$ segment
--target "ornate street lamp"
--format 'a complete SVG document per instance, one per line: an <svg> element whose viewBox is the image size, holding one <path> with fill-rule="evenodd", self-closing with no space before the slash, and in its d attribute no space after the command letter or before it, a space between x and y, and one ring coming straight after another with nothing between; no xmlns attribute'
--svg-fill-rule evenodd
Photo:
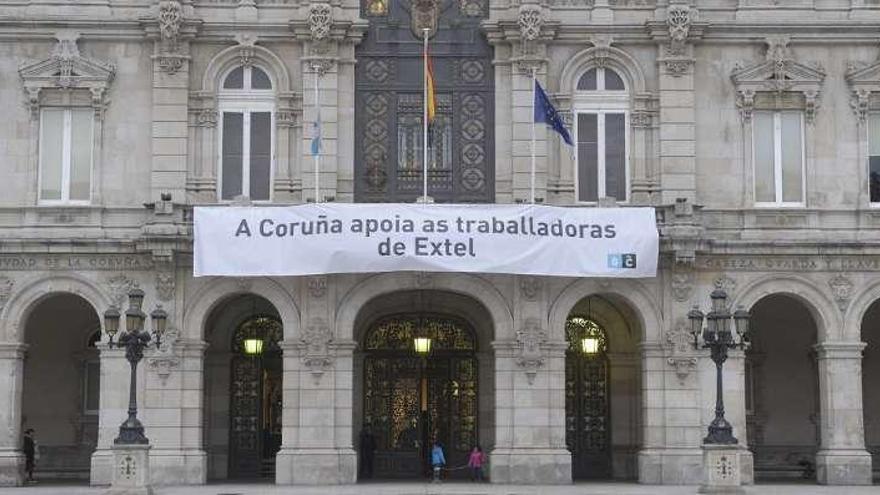
<svg viewBox="0 0 880 495"><path fill-rule="evenodd" d="M695 349L710 348L710 356L716 367L716 398L715 417L708 428L708 435L704 439L705 444L730 445L739 443L732 433L732 426L724 417L722 366L728 356L728 350L737 348L746 349L749 345L749 323L750 313L740 306L731 316L727 302L727 293L717 284L710 296L712 303L712 309L705 317L707 326L703 328L704 314L695 306L688 314ZM731 332L731 319L734 320L736 335Z"/></svg>
<svg viewBox="0 0 880 495"><path fill-rule="evenodd" d="M430 335L423 319L420 317L418 321L413 339L414 349L419 356L425 357L430 353L432 342Z"/></svg>
<svg viewBox="0 0 880 495"><path fill-rule="evenodd" d="M149 345L152 335L142 331L147 316L141 309L144 298L144 292L139 289L132 289L129 293L129 308L125 311L126 325L126 332L119 337L118 342L113 340L119 328L120 311L113 307L104 312L105 330L109 337L109 347L123 347L126 351L126 358L131 365L128 417L120 427L119 436L114 440L114 444L124 445L149 444L148 440L144 435L144 427L137 418L136 381L136 372L138 363L143 357L143 350ZM156 347L159 348L166 327L167 313L162 308L158 308L151 313L152 324Z"/></svg>

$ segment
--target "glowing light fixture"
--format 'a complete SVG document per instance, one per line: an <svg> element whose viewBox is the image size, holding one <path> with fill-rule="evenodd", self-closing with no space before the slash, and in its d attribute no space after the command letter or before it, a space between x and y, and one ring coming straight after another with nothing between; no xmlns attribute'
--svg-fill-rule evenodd
<svg viewBox="0 0 880 495"><path fill-rule="evenodd" d="M592 336L588 336L581 339L581 347L584 354L589 355L593 355L599 353L600 341L598 337Z"/></svg>
<svg viewBox="0 0 880 495"><path fill-rule="evenodd" d="M243 340L243 347L245 354L249 355L254 356L262 354L264 342L262 338L248 338Z"/></svg>
<svg viewBox="0 0 880 495"><path fill-rule="evenodd" d="M432 342L430 337L419 336L414 338L414 347L417 354L423 355L427 355L430 351Z"/></svg>

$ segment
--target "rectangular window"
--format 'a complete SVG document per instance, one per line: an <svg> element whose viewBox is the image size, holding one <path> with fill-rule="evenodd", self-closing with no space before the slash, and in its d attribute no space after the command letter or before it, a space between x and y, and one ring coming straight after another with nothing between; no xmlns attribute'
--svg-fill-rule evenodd
<svg viewBox="0 0 880 495"><path fill-rule="evenodd" d="M244 195L255 201L270 200L272 148L272 123L271 112L235 112L225 111L222 118L221 179L221 200L231 200L240 195Z"/></svg>
<svg viewBox="0 0 880 495"><path fill-rule="evenodd" d="M868 148L869 184L870 202L880 204L880 113L871 113L869 117L868 134Z"/></svg>
<svg viewBox="0 0 880 495"><path fill-rule="evenodd" d="M92 157L93 151L93 119L94 113L92 109L46 108L41 111L39 155L40 166L39 179L39 198L41 202L87 203L91 196Z"/></svg>
<svg viewBox="0 0 880 495"><path fill-rule="evenodd" d="M626 114L621 112L577 113L577 201L594 202L603 197L613 197L622 202L627 201L627 165L626 132Z"/></svg>
<svg viewBox="0 0 880 495"><path fill-rule="evenodd" d="M755 171L755 187L756 203L768 205L799 205L804 203L804 152L802 118L802 112L755 112L753 116L753 140Z"/></svg>

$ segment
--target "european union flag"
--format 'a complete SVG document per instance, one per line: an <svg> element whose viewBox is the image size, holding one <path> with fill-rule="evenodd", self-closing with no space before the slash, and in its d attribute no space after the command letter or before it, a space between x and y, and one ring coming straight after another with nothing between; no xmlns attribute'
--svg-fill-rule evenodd
<svg viewBox="0 0 880 495"><path fill-rule="evenodd" d="M534 122L544 122L560 135L568 146L574 145L570 135L557 111L550 101L540 84L536 78L535 83Z"/></svg>

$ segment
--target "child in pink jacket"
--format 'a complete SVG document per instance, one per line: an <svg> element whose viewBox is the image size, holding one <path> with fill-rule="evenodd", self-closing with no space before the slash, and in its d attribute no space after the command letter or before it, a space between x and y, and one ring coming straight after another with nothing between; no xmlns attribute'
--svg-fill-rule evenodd
<svg viewBox="0 0 880 495"><path fill-rule="evenodd" d="M471 475L472 481L482 481L484 480L482 467L485 462L485 455L479 445L474 447L469 456L468 462L468 466L471 470Z"/></svg>

